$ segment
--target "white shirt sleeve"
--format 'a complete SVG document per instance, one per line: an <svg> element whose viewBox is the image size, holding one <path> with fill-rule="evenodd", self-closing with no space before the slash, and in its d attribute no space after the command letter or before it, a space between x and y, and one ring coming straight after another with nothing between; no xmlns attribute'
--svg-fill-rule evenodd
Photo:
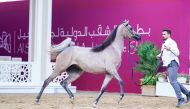
<svg viewBox="0 0 190 109"><path fill-rule="evenodd" d="M172 41L171 44L170 48L171 52L175 54L177 56L179 56L179 50L175 41Z"/></svg>

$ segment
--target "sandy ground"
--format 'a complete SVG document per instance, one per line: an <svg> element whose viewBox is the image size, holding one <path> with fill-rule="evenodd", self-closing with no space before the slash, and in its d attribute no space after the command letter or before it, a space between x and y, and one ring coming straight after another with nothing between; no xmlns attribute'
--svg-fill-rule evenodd
<svg viewBox="0 0 190 109"><path fill-rule="evenodd" d="M75 97L74 104L71 103L69 97L65 94L44 94L41 99L40 104L36 104L35 101L36 94L0 94L0 109L94 109L92 106L93 102L97 96L98 92L77 91L75 95ZM177 101L176 98L172 97L150 97L133 94L125 94L124 98L120 104L117 104L117 100L119 96L119 93L104 93L104 94L100 100L97 108L95 109L180 109L175 107ZM187 104L179 108L182 109L190 109L190 103L187 103Z"/></svg>

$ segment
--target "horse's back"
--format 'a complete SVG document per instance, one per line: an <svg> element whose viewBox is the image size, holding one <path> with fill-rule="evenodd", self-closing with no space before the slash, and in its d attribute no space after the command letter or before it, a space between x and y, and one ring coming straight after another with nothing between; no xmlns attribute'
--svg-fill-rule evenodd
<svg viewBox="0 0 190 109"><path fill-rule="evenodd" d="M58 59L59 57L63 58L67 58L70 57L75 58L73 57L83 56L83 54L89 54L90 52L90 48L88 47L89 48L86 47L74 46L70 46L66 48L58 55Z"/></svg>

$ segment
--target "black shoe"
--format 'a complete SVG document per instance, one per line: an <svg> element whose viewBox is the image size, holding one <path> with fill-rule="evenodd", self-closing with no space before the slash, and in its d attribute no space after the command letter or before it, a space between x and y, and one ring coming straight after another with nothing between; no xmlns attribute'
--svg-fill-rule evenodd
<svg viewBox="0 0 190 109"><path fill-rule="evenodd" d="M184 98L180 98L182 99L178 99L178 103L177 103L176 107L179 107L185 104L186 103Z"/></svg>
<svg viewBox="0 0 190 109"><path fill-rule="evenodd" d="M185 102L190 102L190 91L188 95L186 95L187 101Z"/></svg>

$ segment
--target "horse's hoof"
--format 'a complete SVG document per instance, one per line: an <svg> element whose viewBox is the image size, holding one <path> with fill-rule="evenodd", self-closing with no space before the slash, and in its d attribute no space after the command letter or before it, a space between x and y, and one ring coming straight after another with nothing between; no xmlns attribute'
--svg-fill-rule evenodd
<svg viewBox="0 0 190 109"><path fill-rule="evenodd" d="M71 97L70 100L71 104L74 104L74 97Z"/></svg>
<svg viewBox="0 0 190 109"><path fill-rule="evenodd" d="M39 106L40 102L39 104L39 99L36 99L36 104L38 104Z"/></svg>
<svg viewBox="0 0 190 109"><path fill-rule="evenodd" d="M36 99L36 103L39 103L39 99Z"/></svg>
<svg viewBox="0 0 190 109"><path fill-rule="evenodd" d="M121 102L120 98L117 103L119 104Z"/></svg>
<svg viewBox="0 0 190 109"><path fill-rule="evenodd" d="M93 108L97 108L98 107L97 103L94 103L93 106Z"/></svg>
<svg viewBox="0 0 190 109"><path fill-rule="evenodd" d="M120 96L118 100L118 105L120 103L123 98L123 96Z"/></svg>

